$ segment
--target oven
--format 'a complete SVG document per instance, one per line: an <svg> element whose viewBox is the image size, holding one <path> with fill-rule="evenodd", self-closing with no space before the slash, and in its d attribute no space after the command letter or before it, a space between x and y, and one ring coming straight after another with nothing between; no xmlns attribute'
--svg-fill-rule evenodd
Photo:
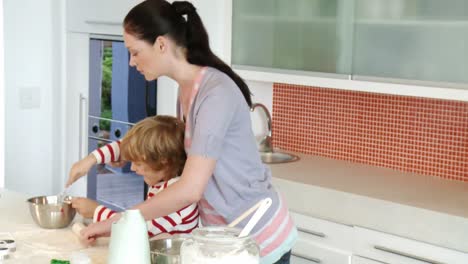
<svg viewBox="0 0 468 264"><path fill-rule="evenodd" d="M129 54L122 40L117 38L107 38L100 36L91 36L89 44L89 84L87 125L88 153L111 142L121 139L132 126L132 125L148 116L156 115L157 103L157 81L148 82L134 67L129 67ZM106 164L102 164L93 167L88 174L87 185L87 197L115 210L123 210L143 201L146 195L147 187L142 177L132 172L129 164L121 168L111 166Z"/></svg>

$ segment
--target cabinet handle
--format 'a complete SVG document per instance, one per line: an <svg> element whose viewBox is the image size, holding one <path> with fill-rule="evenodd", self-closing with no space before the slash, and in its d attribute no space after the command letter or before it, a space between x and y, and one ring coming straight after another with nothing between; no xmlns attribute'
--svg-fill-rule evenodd
<svg viewBox="0 0 468 264"><path fill-rule="evenodd" d="M292 253L293 256L310 261L316 263L322 263L322 261L320 259L306 256L301 254L296 253Z"/></svg>
<svg viewBox="0 0 468 264"><path fill-rule="evenodd" d="M90 118L98 120L102 120L107 121L114 123L122 124L132 126L136 124L134 123L127 122L123 121L115 120L112 119L99 117L91 115L88 115L89 117Z"/></svg>
<svg viewBox="0 0 468 264"><path fill-rule="evenodd" d="M89 139L91 139L105 142L110 143L115 142L112 140L103 138L92 136L88 136Z"/></svg>
<svg viewBox="0 0 468 264"><path fill-rule="evenodd" d="M111 21L97 20L86 20L85 23L88 24L96 24L105 25L114 26L116 25L121 26L122 24L122 22Z"/></svg>
<svg viewBox="0 0 468 264"><path fill-rule="evenodd" d="M84 129L86 129L86 125L84 123L85 117L87 116L87 112L83 113L88 109L86 109L87 105L87 98L81 93L80 92L79 99L79 148L79 152L78 159L80 159L86 155L82 153L85 148L83 145L84 133L85 135Z"/></svg>
<svg viewBox="0 0 468 264"><path fill-rule="evenodd" d="M374 249L397 255L408 258L424 262L432 264L447 264L445 263L433 260L428 259L423 257L418 256L404 252L396 250L381 246L376 245L375 247L374 245Z"/></svg>
<svg viewBox="0 0 468 264"><path fill-rule="evenodd" d="M327 236L324 233L320 232L318 232L310 230L303 228L297 227L298 231L309 234L315 236L322 238L324 238Z"/></svg>

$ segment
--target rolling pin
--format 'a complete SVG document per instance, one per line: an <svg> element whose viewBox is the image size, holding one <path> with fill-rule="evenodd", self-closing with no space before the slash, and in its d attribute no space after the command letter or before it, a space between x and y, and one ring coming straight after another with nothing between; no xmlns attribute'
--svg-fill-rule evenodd
<svg viewBox="0 0 468 264"><path fill-rule="evenodd" d="M77 222L72 225L72 230L75 235L81 240L82 237L80 231L81 233L81 230L85 227L83 223Z"/></svg>

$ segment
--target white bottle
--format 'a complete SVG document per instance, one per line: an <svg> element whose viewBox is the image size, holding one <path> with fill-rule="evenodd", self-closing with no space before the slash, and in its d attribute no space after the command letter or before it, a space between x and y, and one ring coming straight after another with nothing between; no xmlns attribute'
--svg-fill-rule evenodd
<svg viewBox="0 0 468 264"><path fill-rule="evenodd" d="M140 264L150 264L150 253L149 242L146 223L139 210L126 210L118 221L112 225L108 259L108 263L117 264L139 263Z"/></svg>

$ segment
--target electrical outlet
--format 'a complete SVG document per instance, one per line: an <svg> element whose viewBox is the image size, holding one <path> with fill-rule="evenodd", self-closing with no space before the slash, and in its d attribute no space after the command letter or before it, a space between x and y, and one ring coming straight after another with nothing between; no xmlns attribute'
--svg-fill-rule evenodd
<svg viewBox="0 0 468 264"><path fill-rule="evenodd" d="M40 87L36 86L32 86L30 87L21 87L19 88L20 98L20 108L23 109L29 109L40 108L40 103L41 99L40 92Z"/></svg>

